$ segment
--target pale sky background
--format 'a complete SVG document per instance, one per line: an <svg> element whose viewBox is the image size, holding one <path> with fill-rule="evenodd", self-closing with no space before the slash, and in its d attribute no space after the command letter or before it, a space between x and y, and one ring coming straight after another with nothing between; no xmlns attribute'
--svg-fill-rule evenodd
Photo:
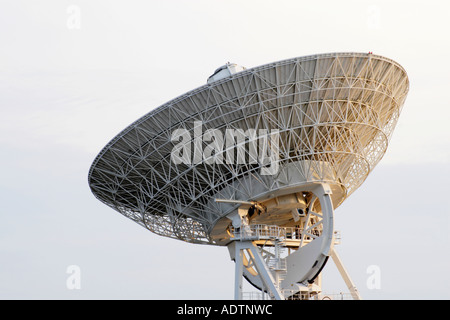
<svg viewBox="0 0 450 320"><path fill-rule="evenodd" d="M191 244L157 236L96 200L87 184L88 170L95 157L110 139L135 120L167 101L203 84L216 68L229 61L249 68L287 58L326 52L372 52L395 60L405 68L410 78L410 91L387 153L363 185L336 212L336 226L343 238L337 250L364 299L450 299L450 213L448 179L450 175L450 109L448 97L450 90L450 6L448 1L230 1L44 0L38 1L0 0L0 219L0 299L233 299L234 267L226 248ZM330 259L324 270L324 292L348 291ZM70 290L66 284L70 265L79 266L81 288ZM380 269L380 289L371 289L367 284L369 267L375 265Z"/></svg>

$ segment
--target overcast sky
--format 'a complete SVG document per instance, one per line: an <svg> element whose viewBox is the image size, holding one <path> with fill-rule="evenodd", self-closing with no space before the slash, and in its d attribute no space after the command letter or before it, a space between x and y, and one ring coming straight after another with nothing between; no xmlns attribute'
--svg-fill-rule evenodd
<svg viewBox="0 0 450 320"><path fill-rule="evenodd" d="M450 299L450 274L450 207L447 193L450 161L449 55L450 5L445 1L196 1L43 0L39 1L0 0L0 163L2 170L0 181L0 299L233 299L234 267L226 248L190 244L157 236L96 200L87 184L88 170L95 157L110 139L135 120L167 101L203 84L216 68L229 61L249 68L287 58L326 52L372 52L395 60L405 68L410 80L410 91L386 155L364 183L336 212L336 228L341 231L342 243L336 248L364 299ZM339 292L347 290L331 260L324 269L324 292ZM368 283L374 265L379 271L379 286L375 288ZM81 287L71 287L71 265L77 268Z"/></svg>

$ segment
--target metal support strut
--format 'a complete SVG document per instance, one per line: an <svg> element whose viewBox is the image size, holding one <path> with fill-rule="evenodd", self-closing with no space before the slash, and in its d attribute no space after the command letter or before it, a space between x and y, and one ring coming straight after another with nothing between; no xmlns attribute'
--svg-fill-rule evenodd
<svg viewBox="0 0 450 320"><path fill-rule="evenodd" d="M234 241L235 263L236 263L235 270L236 274L235 283L235 300L242 300L242 284L244 264L244 255L245 251L247 251L255 267L263 282L265 288L267 288L271 293L275 300L284 300L283 294L281 292L279 288L276 284L276 281L272 275L268 267L264 261L260 253L258 248L250 241Z"/></svg>
<svg viewBox="0 0 450 320"><path fill-rule="evenodd" d="M350 277L347 271L343 265L341 260L336 251L333 247L330 253L330 254L343 279L349 290L354 300L361 300L361 297L356 287Z"/></svg>

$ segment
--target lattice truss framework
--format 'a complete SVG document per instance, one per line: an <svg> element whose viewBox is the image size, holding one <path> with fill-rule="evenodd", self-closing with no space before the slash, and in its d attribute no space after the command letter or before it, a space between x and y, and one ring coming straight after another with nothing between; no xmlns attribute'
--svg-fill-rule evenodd
<svg viewBox="0 0 450 320"><path fill-rule="evenodd" d="M174 130L184 128L194 135L194 121L202 121L203 132L209 129L279 129L278 161L280 170L289 163L308 160L309 168L298 166L297 170L312 170L317 180L325 179L322 163L326 162L332 167L332 183L338 183L345 192L341 202L358 188L384 154L408 91L409 83L405 70L392 60L376 55L356 53L333 53L289 59L246 70L230 77L198 88L160 106L132 124L112 140L96 158L89 173L89 186L98 199L156 234L191 242L213 244L209 233L216 222L227 213L221 206L208 205L225 189L237 188L242 201L253 195L252 184L241 177L251 176L262 183L267 191L286 187L275 175L269 179L259 173L262 164L212 163L174 164L170 157L176 142L171 141ZM203 142L203 148L212 142Z"/></svg>

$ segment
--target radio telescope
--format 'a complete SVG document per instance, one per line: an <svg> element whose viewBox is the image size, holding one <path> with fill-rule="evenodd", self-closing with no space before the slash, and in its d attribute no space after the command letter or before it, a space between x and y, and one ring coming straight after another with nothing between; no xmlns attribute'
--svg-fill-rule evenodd
<svg viewBox="0 0 450 320"><path fill-rule="evenodd" d="M130 125L109 142L94 160L89 172L89 185L95 197L107 205L156 234L193 243L228 247L231 259L235 261L235 299L243 299L242 279L246 278L251 284L272 299L321 299L321 272L329 257L334 261L354 299L361 298L334 248L339 239L334 227L334 210L358 188L383 156L407 95L409 83L405 70L397 63L387 58L369 53L331 53L292 58L249 69L230 63L219 68L207 79L207 83L160 106Z"/></svg>

